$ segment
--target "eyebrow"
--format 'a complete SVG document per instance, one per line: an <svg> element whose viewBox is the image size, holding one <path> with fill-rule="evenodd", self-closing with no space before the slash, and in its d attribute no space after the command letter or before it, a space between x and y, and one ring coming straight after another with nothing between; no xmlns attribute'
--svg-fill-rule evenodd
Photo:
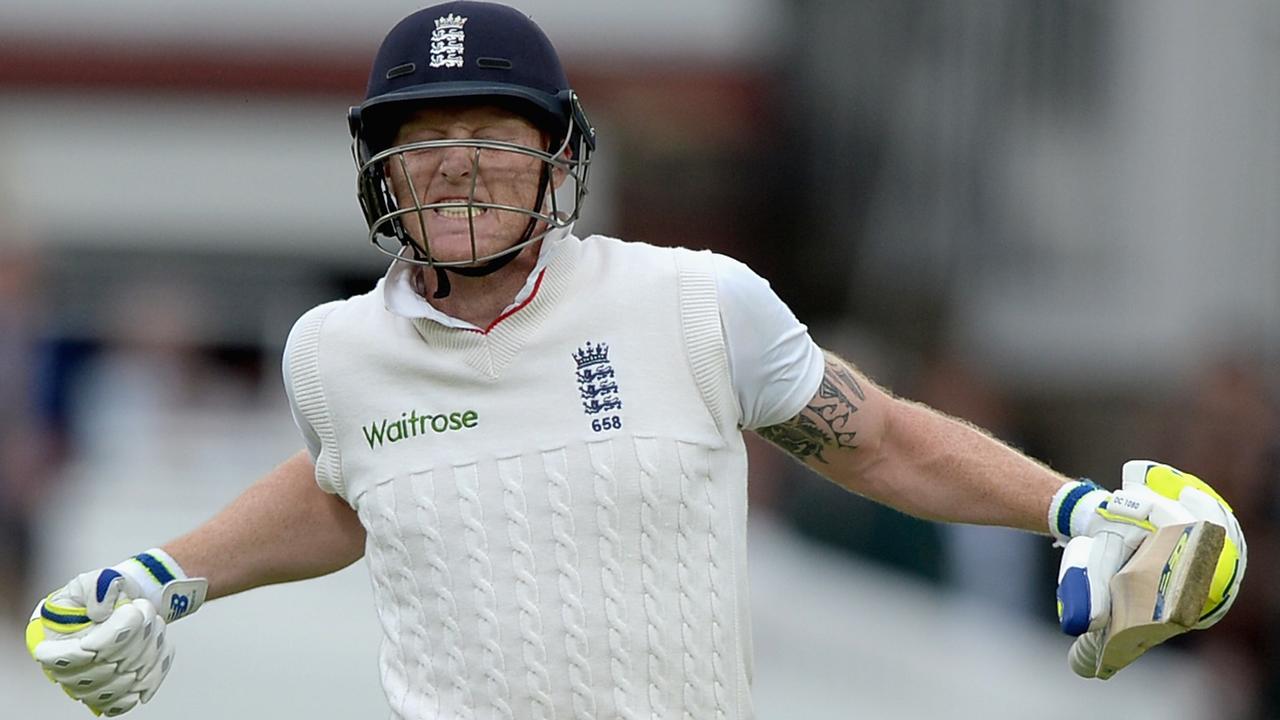
<svg viewBox="0 0 1280 720"><path fill-rule="evenodd" d="M448 122L440 123L409 120L403 124L402 128L412 128L416 130L443 132L456 125L461 125L473 131L496 127L521 126L522 118L510 117L471 123L463 122Z"/></svg>

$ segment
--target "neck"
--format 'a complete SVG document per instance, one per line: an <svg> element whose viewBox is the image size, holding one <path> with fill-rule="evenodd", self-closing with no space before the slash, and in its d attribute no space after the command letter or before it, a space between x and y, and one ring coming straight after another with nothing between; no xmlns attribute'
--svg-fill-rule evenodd
<svg viewBox="0 0 1280 720"><path fill-rule="evenodd" d="M450 294L443 298L434 298L438 285L438 274L435 269L428 267L416 268L415 284L419 294L436 309L448 315L465 321L482 328L488 327L514 300L537 263L541 242L536 242L525 248L509 263L493 273L477 277L473 277L449 272Z"/></svg>

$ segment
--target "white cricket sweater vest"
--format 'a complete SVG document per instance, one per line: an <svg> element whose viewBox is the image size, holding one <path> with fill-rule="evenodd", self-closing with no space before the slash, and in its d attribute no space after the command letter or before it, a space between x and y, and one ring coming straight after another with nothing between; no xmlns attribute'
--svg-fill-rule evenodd
<svg viewBox="0 0 1280 720"><path fill-rule="evenodd" d="M751 650L746 573L746 457L728 369L709 254L598 238L570 239L546 269L530 302L484 334L391 315L376 292L320 306L300 319L290 357L294 399L321 439L316 480L351 503L368 532L366 551L383 635L379 661L383 686L396 719L473 718L639 718L750 719Z"/></svg>

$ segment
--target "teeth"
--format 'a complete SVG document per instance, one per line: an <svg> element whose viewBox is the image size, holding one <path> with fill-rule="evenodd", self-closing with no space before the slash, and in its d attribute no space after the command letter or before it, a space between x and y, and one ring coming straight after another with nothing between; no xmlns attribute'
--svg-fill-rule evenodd
<svg viewBox="0 0 1280 720"><path fill-rule="evenodd" d="M437 208L435 212L444 217L451 219L465 219L469 217L473 218L483 213L484 209L472 207L450 207L448 208Z"/></svg>

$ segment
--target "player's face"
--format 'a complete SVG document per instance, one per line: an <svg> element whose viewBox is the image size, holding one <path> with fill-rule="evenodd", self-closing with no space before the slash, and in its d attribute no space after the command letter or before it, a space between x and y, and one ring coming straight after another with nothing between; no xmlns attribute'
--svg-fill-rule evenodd
<svg viewBox="0 0 1280 720"><path fill-rule="evenodd" d="M393 159L387 171L399 208L413 208L415 193L420 204L466 201L534 209L544 164L539 159L521 153L471 147L450 147L405 152L403 166ZM515 212L490 209L456 207L403 215L402 222L409 235L440 261L462 261L497 253L521 240L529 223L529 216ZM506 142L545 152L549 138L529 121L500 107L481 105L446 105L420 109L403 122L395 138L395 145L437 140L490 140ZM473 256L472 229L475 241Z"/></svg>

